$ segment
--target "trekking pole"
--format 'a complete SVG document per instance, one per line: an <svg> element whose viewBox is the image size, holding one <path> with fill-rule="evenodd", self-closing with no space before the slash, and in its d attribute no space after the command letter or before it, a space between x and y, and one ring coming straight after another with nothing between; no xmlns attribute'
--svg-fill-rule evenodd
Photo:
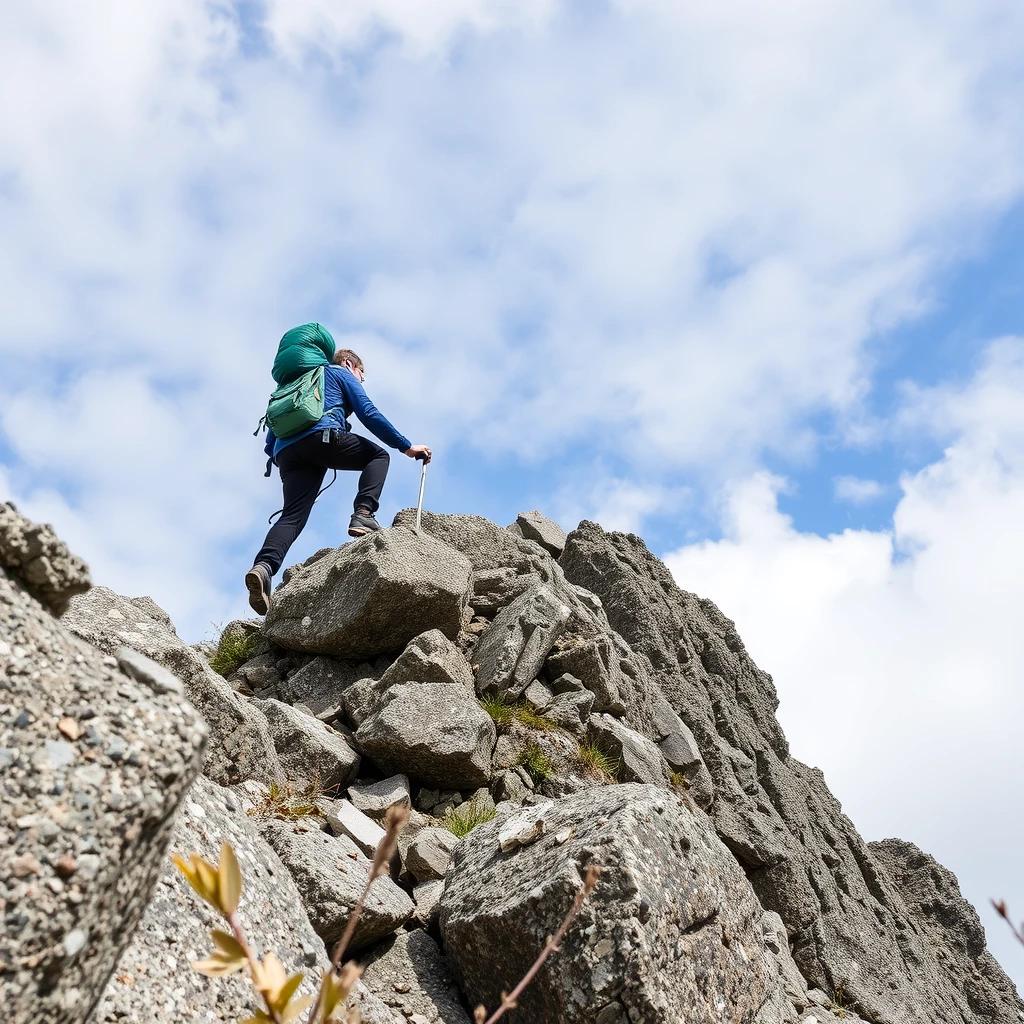
<svg viewBox="0 0 1024 1024"><path fill-rule="evenodd" d="M423 463L419 488L418 502L416 511L415 532L419 535L421 523L421 517L427 466L427 459L422 455ZM417 458L422 457L417 454Z"/></svg>

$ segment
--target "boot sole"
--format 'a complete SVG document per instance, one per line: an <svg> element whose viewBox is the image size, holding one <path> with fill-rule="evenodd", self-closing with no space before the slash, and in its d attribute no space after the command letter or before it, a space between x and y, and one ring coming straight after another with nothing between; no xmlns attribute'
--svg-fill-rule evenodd
<svg viewBox="0 0 1024 1024"><path fill-rule="evenodd" d="M269 609L269 600L265 590L262 577L258 572L250 571L245 575L245 582L249 595L249 603L251 608L259 614L265 616Z"/></svg>

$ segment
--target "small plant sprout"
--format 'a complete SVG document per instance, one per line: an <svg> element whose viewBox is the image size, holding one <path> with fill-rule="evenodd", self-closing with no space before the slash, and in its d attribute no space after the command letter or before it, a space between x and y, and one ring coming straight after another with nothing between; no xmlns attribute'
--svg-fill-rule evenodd
<svg viewBox="0 0 1024 1024"><path fill-rule="evenodd" d="M209 660L210 667L219 674L226 677L230 675L242 664L254 656L263 640L262 635L258 632L242 632L228 628L224 630L218 641L217 650Z"/></svg>
<svg viewBox="0 0 1024 1024"><path fill-rule="evenodd" d="M217 867L193 852L188 859L174 854L171 859L196 893L227 921L231 933L215 929L210 934L215 948L207 959L192 964L193 970L211 977L223 977L248 968L253 986L264 1006L241 1024L294 1024L309 1009L301 1024L358 1024L359 1010L348 1012L344 1005L360 975L360 968L351 962L341 966L342 958L353 934L373 882L387 872L388 864L396 849L398 836L410 816L408 809L392 807L385 818L386 833L376 849L365 887L348 920L344 934L335 949L330 969L323 973L316 997L297 995L304 978L302 972L289 976L276 954L269 950L261 960L252 954L237 914L243 883L237 860L230 844L223 841Z"/></svg>
<svg viewBox="0 0 1024 1024"><path fill-rule="evenodd" d="M551 777L555 770L555 764L552 758L536 743L530 743L522 751L519 758L519 762L529 773L536 782L541 782Z"/></svg>
<svg viewBox="0 0 1024 1024"><path fill-rule="evenodd" d="M597 865L587 867L583 885L575 896L571 907L555 935L550 937L535 961L511 993L503 993L500 1006L488 1018L485 1006L477 1006L474 1015L475 1024L495 1024L508 1010L516 1008L518 998L531 982L551 953L559 951L561 943L579 912L584 901L595 887L602 869Z"/></svg>
<svg viewBox="0 0 1024 1024"><path fill-rule="evenodd" d="M473 799L447 811L445 815L445 828L460 839L467 835L477 826L493 819L497 812L493 807L486 807Z"/></svg>

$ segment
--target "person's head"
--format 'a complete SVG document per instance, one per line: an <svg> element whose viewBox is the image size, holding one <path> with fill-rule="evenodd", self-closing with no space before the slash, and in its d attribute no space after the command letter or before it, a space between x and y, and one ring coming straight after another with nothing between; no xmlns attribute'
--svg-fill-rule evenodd
<svg viewBox="0 0 1024 1024"><path fill-rule="evenodd" d="M349 349L340 349L335 352L333 359L334 364L340 366L345 366L354 372L360 381L362 382L365 377L365 368L362 360L356 353Z"/></svg>

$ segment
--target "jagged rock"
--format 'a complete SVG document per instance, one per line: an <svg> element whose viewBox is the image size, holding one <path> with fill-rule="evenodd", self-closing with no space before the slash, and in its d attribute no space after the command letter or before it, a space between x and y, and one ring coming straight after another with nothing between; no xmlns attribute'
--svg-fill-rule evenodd
<svg viewBox="0 0 1024 1024"><path fill-rule="evenodd" d="M535 571L543 583L555 579L555 564L548 553L538 544L515 536L508 531L478 515L442 514L424 511L422 515L421 529L424 534L434 537L463 554L476 571L511 568L521 576ZM415 509L404 509L395 516L394 526L411 527L415 521Z"/></svg>
<svg viewBox="0 0 1024 1024"><path fill-rule="evenodd" d="M152 1024L156 1021L237 1021L263 1007L243 975L210 980L191 969L190 962L205 958L212 947L210 929L224 927L219 917L194 894L183 877L165 857L158 886L139 927L120 960L90 1024ZM323 942L313 929L298 891L287 869L240 805L235 792L200 777L189 793L175 822L171 849L184 855L195 851L216 864L222 839L231 842L244 877L239 916L251 945L261 954L268 949L277 953L288 973L306 973L299 992L314 996L320 972L329 966ZM363 987L359 1001L365 1023L391 1024L390 1012Z"/></svg>
<svg viewBox="0 0 1024 1024"><path fill-rule="evenodd" d="M427 827L418 831L408 846L403 862L405 868L418 884L443 878L451 858L452 852L459 842L458 838L446 829L438 827Z"/></svg>
<svg viewBox="0 0 1024 1024"><path fill-rule="evenodd" d="M540 584L541 578L536 572L520 574L511 566L478 570L473 571L471 605L478 614L490 617L528 590Z"/></svg>
<svg viewBox="0 0 1024 1024"><path fill-rule="evenodd" d="M184 697L185 693L183 682L158 663L130 648L122 647L117 650L116 657L118 665L125 674L139 682L145 684L156 693L163 694L169 693Z"/></svg>
<svg viewBox="0 0 1024 1024"><path fill-rule="evenodd" d="M315 784L325 790L345 788L358 774L360 758L343 736L308 714L279 701L270 699L252 702L266 717L275 748L289 780Z"/></svg>
<svg viewBox="0 0 1024 1024"><path fill-rule="evenodd" d="M476 684L479 693L498 693L519 696L539 673L552 647L564 631L571 610L549 586L541 585L523 594L500 612L480 639L474 657L478 666Z"/></svg>
<svg viewBox="0 0 1024 1024"><path fill-rule="evenodd" d="M498 801L511 801L521 805L531 791L526 785L516 770L504 770L497 774L492 784L494 797Z"/></svg>
<svg viewBox="0 0 1024 1024"><path fill-rule="evenodd" d="M337 836L344 835L354 842L365 855L372 859L378 845L385 838L386 832L378 823L356 808L347 800L334 800L322 797L317 802L317 807L322 813L332 833Z"/></svg>
<svg viewBox="0 0 1024 1024"><path fill-rule="evenodd" d="M560 526L537 511L522 512L517 517L516 523L525 539L537 542L555 558L559 557L565 545L566 535Z"/></svg>
<svg viewBox="0 0 1024 1024"><path fill-rule="evenodd" d="M776 954L768 954L760 904L732 855L716 837L706 817L669 792L652 786L608 786L565 799L548 812L542 837L510 854L500 853L497 840L503 819L478 826L456 848L441 902L440 925L446 949L470 1005L496 1006L503 991L513 987L557 928L582 884L581 877L588 864L600 864L604 871L557 954L548 960L519 1000L517 1014L536 1024L584 1024L626 1016L634 1021L719 1024L751 1022L762 1007L776 1000L781 983ZM798 1007L791 1007L789 1019L795 1021Z"/></svg>
<svg viewBox="0 0 1024 1024"><path fill-rule="evenodd" d="M548 684L552 693L556 695L567 693L579 692L585 689L583 682L581 680L569 673L563 673Z"/></svg>
<svg viewBox="0 0 1024 1024"><path fill-rule="evenodd" d="M381 693L394 684L410 682L421 683L436 683L463 686L470 694L474 693L474 677L469 665L457 647L439 630L434 629L413 638L399 657L378 680Z"/></svg>
<svg viewBox="0 0 1024 1024"><path fill-rule="evenodd" d="M124 675L115 661L72 636L29 591L21 579L0 568L0 813L0 905L4 910L4 927L0 934L0 1000L10 1021L74 1024L86 1021L141 917L156 884L168 844L174 811L200 768L207 731L197 711L179 695ZM58 543L51 533L36 533L22 521L16 531L29 551L37 538L51 569L34 571L34 589L59 606L58 589L71 580L77 559L56 553ZM8 530L13 513L3 507Z"/></svg>
<svg viewBox="0 0 1024 1024"><path fill-rule="evenodd" d="M185 644L161 618L152 616L148 610L104 587L93 587L86 593L74 597L62 621L71 632L102 651L114 655L123 647L128 647L154 660L183 681L187 697L210 726L210 738L203 772L218 782L228 785L250 778L282 783L284 774L273 745L265 716L232 690L229 684L212 670L204 658Z"/></svg>
<svg viewBox="0 0 1024 1024"><path fill-rule="evenodd" d="M584 638L568 635L548 659L547 670L550 678L568 674L581 680L584 686L595 695L595 708L620 716L626 715L630 706L646 700L647 693L636 694L636 672L628 672L632 660L617 648L611 633Z"/></svg>
<svg viewBox="0 0 1024 1024"><path fill-rule="evenodd" d="M411 808L410 790L408 777L404 775L395 775L376 783L353 785L348 788L348 798L354 806L372 819L379 822L384 818L388 809L393 806Z"/></svg>
<svg viewBox="0 0 1024 1024"><path fill-rule="evenodd" d="M342 709L347 720L357 729L380 704L384 693L377 687L378 680L371 677L365 677L358 680L346 689L342 696Z"/></svg>
<svg viewBox="0 0 1024 1024"><path fill-rule="evenodd" d="M905 903L828 790L821 773L792 759L775 713L778 702L772 681L748 656L732 622L709 601L679 590L666 567L635 536L604 532L598 525L584 521L569 537L560 561L567 579L599 595L610 625L644 663L653 681L692 732L714 784L715 797L709 808L719 835L746 870L764 907L780 914L789 932L793 958L810 985L830 993L841 987L863 1017L886 1024L960 1024L980 1018L963 1012L956 970L951 975L910 924ZM998 1015L980 1019L1017 1024L1016 1008L1002 1004Z"/></svg>
<svg viewBox="0 0 1024 1024"><path fill-rule="evenodd" d="M377 708L358 728L354 738L360 750L386 772L401 772L428 784L469 789L485 785L490 776L491 752L497 739L493 721L465 689L458 685L405 683L393 686L383 695Z"/></svg>
<svg viewBox="0 0 1024 1024"><path fill-rule="evenodd" d="M437 879L418 884L413 887L413 898L415 905L414 919L426 929L434 929L438 922L440 900L444 887L444 879Z"/></svg>
<svg viewBox="0 0 1024 1024"><path fill-rule="evenodd" d="M554 699L554 695L550 689L543 683L538 680L534 680L526 688L523 695L538 711L543 713L552 703Z"/></svg>
<svg viewBox="0 0 1024 1024"><path fill-rule="evenodd" d="M426 1024L469 1024L469 1018L459 1001L450 966L435 943L425 931L402 932L388 940L370 954L364 967L363 980L368 989L408 1019L418 1014Z"/></svg>
<svg viewBox="0 0 1024 1024"><path fill-rule="evenodd" d="M270 819L261 825L263 835L278 854L294 880L315 931L330 947L340 938L349 917L368 879L371 862L347 836L332 836L319 830L314 822L293 822ZM383 876L374 881L352 940L354 950L372 943L396 931L412 914L414 908L410 897L389 878Z"/></svg>
<svg viewBox="0 0 1024 1024"><path fill-rule="evenodd" d="M230 676L230 682L244 684L251 693L259 697L275 695L282 680L282 676L277 666L280 657L275 653L268 650L251 658L238 667Z"/></svg>
<svg viewBox="0 0 1024 1024"><path fill-rule="evenodd" d="M638 782L667 786L670 782L670 770L658 747L654 743L607 714L593 714L588 721L588 727L591 738L601 751L618 763L618 777L625 782Z"/></svg>
<svg viewBox="0 0 1024 1024"><path fill-rule="evenodd" d="M943 950L945 971L962 994L961 1009L967 1020L969 1012L984 1019L1003 1020L1010 1008L1019 1009L1024 1020L1024 1004L1020 1000L1012 983L986 948L985 933L974 907L963 898L955 875L912 843L896 839L868 843L869 850L902 895L913 921L931 948Z"/></svg>
<svg viewBox="0 0 1024 1024"><path fill-rule="evenodd" d="M591 691L584 691L562 693L556 696L544 711L545 717L551 722L578 737L583 737L587 731L587 723L595 702L595 696Z"/></svg>
<svg viewBox="0 0 1024 1024"><path fill-rule="evenodd" d="M282 702L292 704L305 703L317 717L335 710L342 706L344 693L359 679L380 674L387 665L387 661L383 660L381 670L376 673L376 666L365 662L356 663L328 657L315 657L290 674L277 685L277 696Z"/></svg>
<svg viewBox="0 0 1024 1024"><path fill-rule="evenodd" d="M19 513L11 502L0 503L0 565L9 575L17 578L32 596L54 615L63 615L71 598L88 590L91 585L88 568L84 561L72 554L49 525L36 524Z"/></svg>
<svg viewBox="0 0 1024 1024"><path fill-rule="evenodd" d="M303 564L274 593L264 624L264 633L271 641L285 648L346 658L363 659L402 649L413 637L435 628L450 638L457 637L470 592L470 564L460 553L433 538L400 527L375 532Z"/></svg>

